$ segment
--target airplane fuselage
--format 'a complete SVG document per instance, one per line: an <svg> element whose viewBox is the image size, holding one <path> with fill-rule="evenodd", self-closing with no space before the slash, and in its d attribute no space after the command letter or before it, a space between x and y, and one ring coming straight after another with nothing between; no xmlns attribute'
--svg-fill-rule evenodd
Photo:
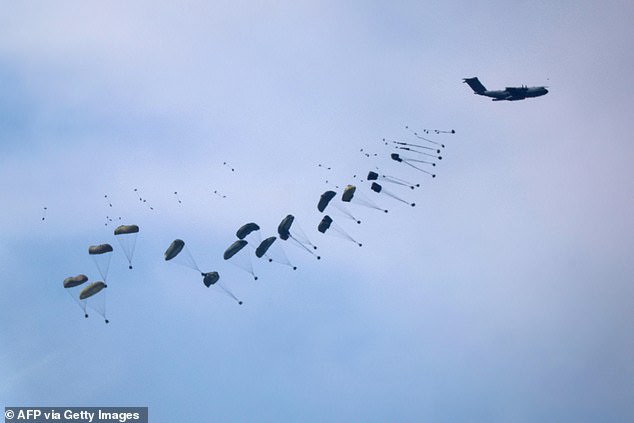
<svg viewBox="0 0 634 423"><path fill-rule="evenodd" d="M523 100L523 99L542 96L548 93L547 88L542 86L536 87L528 87L524 86L520 87L507 87L503 90L487 90L476 77L473 78L466 78L462 81L466 83L473 89L475 95L476 94L492 98L493 101L503 101L501 100L512 101Z"/></svg>
<svg viewBox="0 0 634 423"><path fill-rule="evenodd" d="M544 95L548 93L548 90L544 87L524 87L520 88L508 88L504 90L488 91L481 93L473 93L493 98L493 101L500 101L504 100L511 101L522 100L526 98L538 97ZM512 93L511 90L516 90Z"/></svg>

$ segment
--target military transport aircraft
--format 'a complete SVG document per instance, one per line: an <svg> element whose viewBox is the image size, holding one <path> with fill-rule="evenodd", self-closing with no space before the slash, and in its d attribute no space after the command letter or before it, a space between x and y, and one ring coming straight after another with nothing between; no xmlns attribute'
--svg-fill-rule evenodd
<svg viewBox="0 0 634 423"><path fill-rule="evenodd" d="M545 86L531 87L524 86L518 87L507 87L503 90L487 90L477 77L471 78L464 78L463 82L467 83L473 90L475 94L491 97L493 101L499 101L506 100L510 101L521 100L531 97L536 97L544 95L548 93L548 91Z"/></svg>

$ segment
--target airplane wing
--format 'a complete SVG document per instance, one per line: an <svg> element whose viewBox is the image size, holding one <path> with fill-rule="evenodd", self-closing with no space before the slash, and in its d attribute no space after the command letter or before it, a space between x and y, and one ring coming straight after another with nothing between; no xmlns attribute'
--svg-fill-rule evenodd
<svg viewBox="0 0 634 423"><path fill-rule="evenodd" d="M505 89L509 94L509 98L506 99L511 100L518 100L525 99L526 97L527 88L525 87L517 88L519 87L506 87Z"/></svg>

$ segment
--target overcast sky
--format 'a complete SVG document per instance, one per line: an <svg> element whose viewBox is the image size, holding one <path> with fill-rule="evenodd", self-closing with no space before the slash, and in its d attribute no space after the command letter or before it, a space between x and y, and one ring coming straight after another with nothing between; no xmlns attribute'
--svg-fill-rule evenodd
<svg viewBox="0 0 634 423"><path fill-rule="evenodd" d="M0 11L0 233L0 399L5 406L148 406L151 421L334 421L621 422L634 420L634 253L633 35L634 6L630 1L490 2L296 2L135 2L3 2ZM275 234L278 222L289 212L318 248L321 261L288 243L282 247L297 269L252 259L258 281L221 257L238 227L251 220L260 224L263 237ZM88 320L61 286L65 277L83 273L93 281L101 279L87 246L103 243L114 245L105 292L109 325L91 308ZM362 224L333 215L337 223L364 246L315 231L321 216L315 207L322 191L353 182L388 214L352 203L349 208ZM456 134L429 135L446 146L434 178L390 160L383 138L416 142L412 129L454 129ZM244 304L203 286L196 271L163 260L163 253L173 239L182 238L202 271L219 270L222 281ZM490 89L524 85L549 85L548 96L516 102L494 102L474 94L461 78L477 76ZM421 184L417 190L382 184L417 207L372 192L359 180L374 168ZM131 270L112 230L121 222L141 227Z"/></svg>

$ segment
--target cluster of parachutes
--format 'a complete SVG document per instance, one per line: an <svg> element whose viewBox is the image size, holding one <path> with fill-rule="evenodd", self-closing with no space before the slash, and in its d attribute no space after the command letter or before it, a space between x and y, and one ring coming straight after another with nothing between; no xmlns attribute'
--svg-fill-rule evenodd
<svg viewBox="0 0 634 423"><path fill-rule="evenodd" d="M80 274L65 278L63 282L63 286L66 291L84 312L84 316L88 318L87 306L89 306L103 316L106 323L110 323L106 316L106 294L104 290L108 286L106 282L112 254L114 250L111 244L107 244L93 245L89 246L88 253L92 258L102 279L98 281L92 282L87 284L89 278L84 274ZM126 256L129 264L129 269L132 269L132 260L136 244L137 235L140 228L136 225L121 225L114 230L114 234Z"/></svg>
<svg viewBox="0 0 634 423"><path fill-rule="evenodd" d="M274 262L297 269L289 260L283 248L279 245L279 241L291 241L312 254L317 247L312 244L298 226L294 225L295 219L293 215L287 215L279 224L276 236L270 236L262 240L260 234L260 226L254 222L247 223L236 230L236 240L223 252L223 259L232 264L251 274L254 280L258 280L258 276L255 274L252 261L252 255L259 259L265 259L269 262ZM208 288L212 287L235 300L238 304L242 304L241 300L222 282L218 271L203 272L186 246L184 240L176 239L170 245L164 253L165 261L175 262L198 272L203 279L203 284Z"/></svg>
<svg viewBox="0 0 634 423"><path fill-rule="evenodd" d="M344 203L354 203L388 213L387 209L382 208L361 192L357 185L348 184L342 189L340 201L336 200L338 193L332 190L325 191L321 196L317 205L318 212L326 213L316 228L322 233L329 233L348 240L362 247L362 244L345 231L330 215L334 213L354 221L358 224L362 223L345 207ZM384 144L394 149L389 154L390 159L394 162L407 166L435 179L436 175L432 170L442 158L441 151L446 146L433 140L421 136L416 132L410 130L420 142L412 143L396 140L389 140L383 139ZM409 188L413 190L420 187L420 183L415 183L399 177L384 174L376 167L367 173L365 180L369 185L369 189L374 193L389 197L402 203L415 207L415 203L404 199L396 192L384 186L388 184ZM447 134L455 134L454 130L447 131L435 130L422 130L426 133ZM377 157L379 154L371 154L361 149L366 157ZM319 166L330 169L320 164Z"/></svg>
<svg viewBox="0 0 634 423"><path fill-rule="evenodd" d="M292 264L281 245L282 242L290 243L319 259L322 257L316 253L317 248L296 221L295 216L289 214L282 219L277 228L277 234L262 239L260 226L253 221L245 224L236 230L236 240L223 252L223 259L250 274L254 280L258 280L252 263L254 259L276 262L296 270L297 266ZM388 213L388 210L377 205L363 193L357 185L348 184L338 193L332 189L322 193L317 202L317 210L324 215L315 227L320 234L330 234L354 243L360 247L364 245L351 236L331 215L337 215L361 225L361 221L351 213L346 204L353 203ZM91 245L87 251L94 261L102 280L88 283L88 277L84 274L68 277L63 281L63 286L88 317L87 307L91 308L103 316L107 324L105 301L108 271L113 248L110 244ZM391 152L389 156L394 162L408 166L434 178L436 174L431 171L442 158L439 154L444 145L423 137L414 132L415 136L423 142L416 144L399 141L383 140L385 144L400 152ZM196 271L202 278L204 286L215 290L233 299L239 304L243 304L222 280L218 271L202 271L183 240L175 239L164 252L164 261L177 263ZM366 181L371 192L389 197L412 207L417 204L403 199L398 194L382 186L386 183L415 190L421 184L411 182L399 177L383 174L376 168L367 172ZM121 225L114 230L114 234L126 256L131 270L137 235L140 228L136 225ZM414 156L401 156L401 151L406 151ZM456 133L452 131L433 131L437 133Z"/></svg>

